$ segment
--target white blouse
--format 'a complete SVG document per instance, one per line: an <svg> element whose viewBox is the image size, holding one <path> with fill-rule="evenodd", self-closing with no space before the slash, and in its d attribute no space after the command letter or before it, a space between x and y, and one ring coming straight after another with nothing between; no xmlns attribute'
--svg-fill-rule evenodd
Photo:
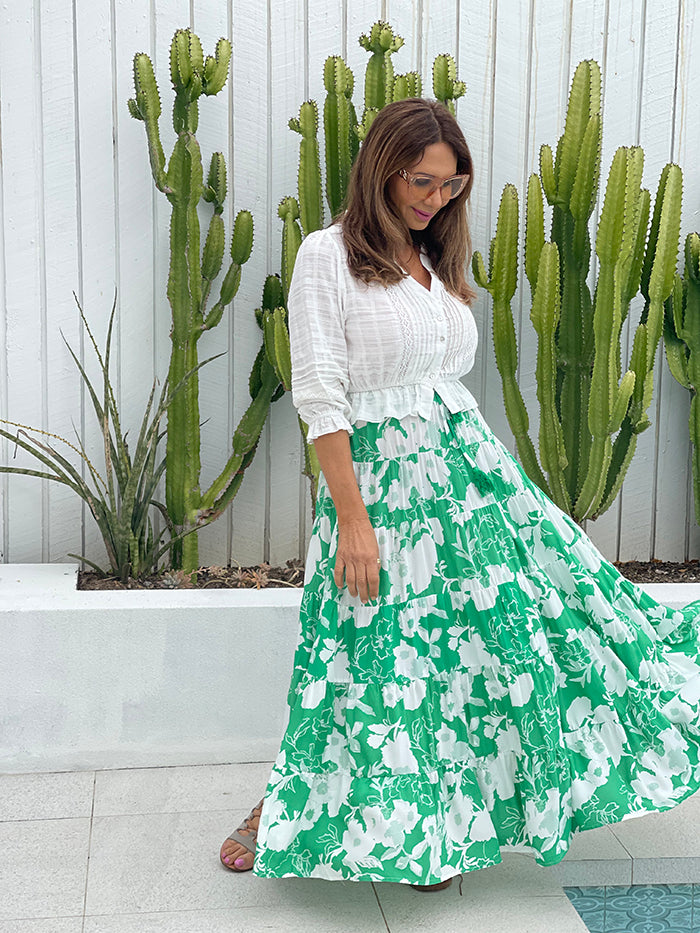
<svg viewBox="0 0 700 933"><path fill-rule="evenodd" d="M430 291L409 276L397 284L386 287L379 283L365 284L354 277L349 270L340 224L308 234L297 254L288 299L288 317L291 347L293 404L309 427L308 440L340 430L353 434L352 424L359 422L380 422L388 417L400 418L412 413L428 419L436 392L451 412L477 407L476 400L459 379L473 367L477 343L477 328L470 308L446 291L425 254L421 258L431 277Z"/></svg>

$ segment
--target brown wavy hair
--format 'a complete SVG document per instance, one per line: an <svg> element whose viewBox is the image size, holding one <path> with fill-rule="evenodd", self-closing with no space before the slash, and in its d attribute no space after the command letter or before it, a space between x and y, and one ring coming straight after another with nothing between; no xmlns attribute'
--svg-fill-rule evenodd
<svg viewBox="0 0 700 933"><path fill-rule="evenodd" d="M385 106L374 119L353 166L347 192L345 212L335 222L342 222L342 234L348 253L348 265L353 275L366 283L396 284L407 276L396 259L409 241L420 244L425 250L437 275L449 291L465 302L473 300L476 294L466 281L466 268L472 252L467 216L467 204L473 182L473 169L470 151L457 121L442 103L420 98L409 98ZM411 231L390 198L387 185L393 174L402 169L409 170L421 160L426 147L439 142L447 143L457 156L457 174L469 174L469 181L460 195L446 203L423 231Z"/></svg>

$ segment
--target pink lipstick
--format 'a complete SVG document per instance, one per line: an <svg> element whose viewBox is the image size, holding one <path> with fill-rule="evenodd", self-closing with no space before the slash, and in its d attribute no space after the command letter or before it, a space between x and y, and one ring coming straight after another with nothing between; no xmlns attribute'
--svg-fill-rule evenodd
<svg viewBox="0 0 700 933"><path fill-rule="evenodd" d="M421 211L413 206L412 210L413 209L419 220L424 222L430 220L432 216L432 213Z"/></svg>

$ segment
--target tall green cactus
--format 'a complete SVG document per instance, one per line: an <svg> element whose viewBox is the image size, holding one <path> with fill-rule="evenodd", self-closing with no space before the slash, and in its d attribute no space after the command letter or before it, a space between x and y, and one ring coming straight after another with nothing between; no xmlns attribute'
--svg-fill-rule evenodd
<svg viewBox="0 0 700 933"><path fill-rule="evenodd" d="M230 245L230 260L213 306L207 310L210 294L224 263L225 239L223 212L227 189L225 160L221 153L214 153L205 182L199 145L196 138L199 98L217 94L226 84L232 46L224 37L217 42L215 54L204 57L199 38L187 28L175 32L170 49L170 70L174 93L173 124L177 137L167 168L159 133L160 97L151 61L143 52L134 57L135 98L128 101L130 115L145 123L151 169L157 188L165 194L171 206L169 278L166 290L172 315L169 383L176 386L198 366L198 342L203 332L217 326L239 287L242 266L249 258L253 242L253 218L248 210L237 213ZM229 460L207 491L200 490L200 417L198 377L194 375L169 405L166 450L166 506L177 534L206 524L218 517L236 494L246 468L252 459L273 397L280 380L266 358L257 361L256 380L251 379L251 403L235 431ZM189 534L173 552L173 565L189 571L199 567L197 534ZM204 246L200 251L200 224L198 210L201 200L210 203L213 209Z"/></svg>
<svg viewBox="0 0 700 933"><path fill-rule="evenodd" d="M342 210L351 168L362 140L379 110L390 102L422 94L422 78L417 72L395 75L391 58L405 42L387 23L378 20L368 33L360 37L359 44L371 53L365 73L363 116L358 123L352 99L355 82L352 72L340 55L331 56L325 61L323 77L326 94L323 124L325 160L325 192L331 218L337 216ZM291 366L288 359L288 338L281 333L287 328L286 303L296 256L303 236L323 225L323 208L320 200L323 187L319 157L317 106L312 100L302 104L298 117L289 121L290 128L301 134L298 180L298 198L286 197L279 203L278 214L283 223L281 275L268 277L258 318L263 331L267 359L274 368L281 386L288 389ZM437 57L433 67L433 94L454 113L454 101L465 93L465 85L457 80L455 63L451 55L445 54ZM319 469L314 447L307 443L307 426L299 421L305 444L305 473L309 478L314 502Z"/></svg>
<svg viewBox="0 0 700 933"><path fill-rule="evenodd" d="M506 411L524 469L539 486L578 521L602 514L614 502L634 453L638 434L648 427L655 358L662 327L664 302L671 292L679 242L682 180L680 167L670 164L663 169L649 226L650 194L641 187L643 153L640 147L619 148L615 154L606 187L595 244L599 272L593 299L588 286L591 254L589 223L598 195L602 134L600 69L595 61L584 61L577 67L570 92L565 128L553 155L550 146L541 146L539 176L532 174L528 186L524 263L533 298L531 316L538 337L537 394L540 407L540 468L528 430L528 418L516 379L518 353L511 307L517 276L517 193L513 186L506 186L490 254L489 273L479 252L473 258L475 281L492 295L495 355L502 381ZM622 374L621 333L632 300L641 291L646 303L635 333L628 370ZM552 209L551 243L545 242L543 192Z"/></svg>
<svg viewBox="0 0 700 933"><path fill-rule="evenodd" d="M667 359L671 373L677 381L691 392L689 427L692 450L692 468L696 522L700 523L700 404L697 397L700 387L700 235L691 232L686 238L684 254L685 261L683 276L676 274L672 294L665 303L664 326L664 340Z"/></svg>

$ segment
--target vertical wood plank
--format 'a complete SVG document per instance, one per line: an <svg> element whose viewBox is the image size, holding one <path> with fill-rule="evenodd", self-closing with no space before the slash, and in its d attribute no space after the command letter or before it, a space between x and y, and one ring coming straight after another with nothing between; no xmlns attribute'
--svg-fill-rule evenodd
<svg viewBox="0 0 700 933"><path fill-rule="evenodd" d="M57 0L41 3L40 20L43 163L46 305L47 328L45 369L47 384L47 425L49 430L74 441L73 426L80 418L80 377L61 338L61 333L75 350L80 348L80 325L72 292L78 288L79 270L76 201L75 114L73 87L73 14L66 15L66 4ZM48 485L48 532L45 542L46 558L50 561L65 561L69 552L79 552L81 545L81 501L73 491L61 485L52 483Z"/></svg>
<svg viewBox="0 0 700 933"><path fill-rule="evenodd" d="M323 63L328 55L337 51L338 20L332 17L333 4L311 3L309 9L309 31L306 37L305 0L289 0L283 5L277 6L271 19L271 60L269 162L269 200L266 218L269 230L267 271L279 271L281 264L281 222L277 213L278 203L287 195L297 193L298 150L301 137L288 127L289 118L297 115L308 86L309 96L316 100L319 108L319 140L323 162ZM269 559L274 567L300 554L300 523L299 474L302 467L301 452L301 436L290 393L273 404L270 415L270 440ZM299 55L307 41L309 56Z"/></svg>
<svg viewBox="0 0 700 933"><path fill-rule="evenodd" d="M107 321L117 285L118 247L115 224L115 146L113 116L112 26L110 0L98 0L88 6L76 3L76 91L78 122L78 222L81 247L81 278L78 293L98 346L104 348ZM104 469L101 435L89 397L83 391L83 409L81 429L88 452L95 452L98 470ZM106 556L100 533L90 515L83 509L83 554L98 564L106 566ZM88 340L83 336L83 362L89 374L100 374L94 363L94 354Z"/></svg>
<svg viewBox="0 0 700 933"><path fill-rule="evenodd" d="M233 154L229 163L231 167L231 197L234 210L249 208L258 222L252 256L245 267L239 292L233 303L231 321L232 380L230 386L233 396L232 419L229 427L231 435L249 401L248 382L251 367L261 343L261 335L253 313L260 303L261 289L267 271L269 231L265 222L269 200L268 164L267 157L269 142L269 7L253 8L244 0L232 0L232 35L234 52L232 63L232 122ZM248 469L239 493L232 505L232 533L231 560L242 565L256 563L269 555L269 542L265 540L267 510L269 506L269 421L252 464Z"/></svg>
<svg viewBox="0 0 700 933"><path fill-rule="evenodd" d="M43 212L41 111L40 46L36 41L39 22L35 18L38 12L33 3L8 7L4 12L3 27L0 31L0 85L4 91L1 107L5 241L5 322L7 357L7 413L11 420L41 428L45 426L45 376L42 357L42 344L44 336L44 295ZM46 549L42 547L42 538L45 533L42 494L36 478L13 476L9 482L5 560L17 562L47 559ZM20 452L12 465L37 467L35 462Z"/></svg>
<svg viewBox="0 0 700 933"><path fill-rule="evenodd" d="M490 240L495 228L496 210L492 210L493 175L494 73L496 49L496 22L497 0L482 4L460 3L459 42L456 58L460 76L467 84L466 95L457 102L456 112L470 148L474 167L474 181L471 195L470 220L473 247L487 257ZM483 409L485 405L487 376L491 350L491 299L485 291L478 289L478 295L472 307L479 331L479 344L473 369L464 380ZM502 398L499 385L493 389Z"/></svg>
<svg viewBox="0 0 700 933"><path fill-rule="evenodd" d="M685 553L685 531L687 504L677 491L686 488L688 481L688 465L689 435L687 430L689 395L673 378L667 368L662 338L657 354L654 378L654 397L649 414L652 424L647 433L654 436L654 453L651 475L652 524L650 539L651 557L662 552L666 560L683 560ZM674 109L668 105L674 98L678 52L679 9L677 4L665 4L657 0L648 0L646 8L644 69L641 101L640 140L645 152L645 183L654 198L662 168L673 157ZM621 541L622 554L627 553L624 534Z"/></svg>
<svg viewBox="0 0 700 933"><path fill-rule="evenodd" d="M528 4L520 3L513 9L498 2L495 8L495 24L496 36L493 78L493 128L491 140L491 151L496 154L492 168L490 198L492 220L489 238L495 230L495 220L502 189L506 183L523 176L528 134L526 119L529 97L530 9ZM500 380L495 363L492 340L487 340L482 347L482 411L496 435L513 449L514 444L503 406ZM516 302L513 307L516 331L520 330L520 308ZM491 321L489 313L487 326L490 333Z"/></svg>

